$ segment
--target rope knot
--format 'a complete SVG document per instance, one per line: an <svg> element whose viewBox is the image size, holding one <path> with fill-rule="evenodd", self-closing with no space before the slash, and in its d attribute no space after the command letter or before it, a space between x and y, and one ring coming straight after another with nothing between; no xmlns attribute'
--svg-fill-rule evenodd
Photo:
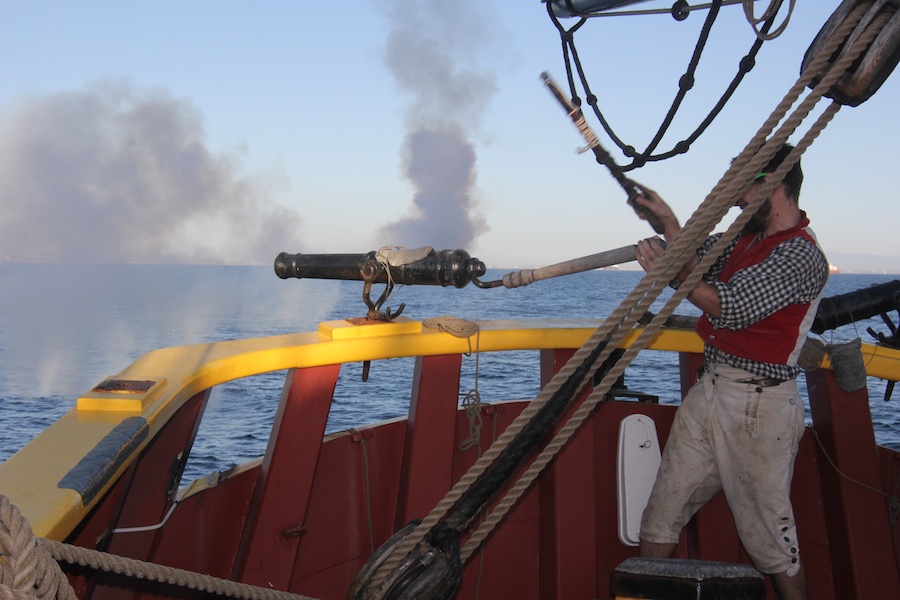
<svg viewBox="0 0 900 600"><path fill-rule="evenodd" d="M45 599L76 600L75 593L59 566L42 545L38 543L27 520L21 514L18 508L5 496L0 495L0 596L7 597L7 591L12 597Z"/></svg>

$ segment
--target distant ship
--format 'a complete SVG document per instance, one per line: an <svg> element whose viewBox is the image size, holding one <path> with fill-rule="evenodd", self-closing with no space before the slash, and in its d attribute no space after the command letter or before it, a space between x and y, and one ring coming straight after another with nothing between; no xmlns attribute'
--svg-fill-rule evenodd
<svg viewBox="0 0 900 600"><path fill-rule="evenodd" d="M829 264L829 273L832 274L837 274L841 273L840 269L835 265L830 263Z"/></svg>

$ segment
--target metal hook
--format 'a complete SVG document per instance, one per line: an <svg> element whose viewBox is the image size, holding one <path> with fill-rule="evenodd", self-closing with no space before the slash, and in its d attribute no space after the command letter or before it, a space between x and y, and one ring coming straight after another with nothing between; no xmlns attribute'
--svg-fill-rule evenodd
<svg viewBox="0 0 900 600"><path fill-rule="evenodd" d="M368 308L367 314L367 318L371 320L390 321L399 316L405 307L405 303L401 304L396 312L392 313L390 307L383 311L381 309L384 304L393 292L394 286L392 279L388 277L385 288L377 300L373 302L371 298L372 283L376 280L385 268L383 265L375 261L365 261L360 269L360 273L364 281L363 300Z"/></svg>

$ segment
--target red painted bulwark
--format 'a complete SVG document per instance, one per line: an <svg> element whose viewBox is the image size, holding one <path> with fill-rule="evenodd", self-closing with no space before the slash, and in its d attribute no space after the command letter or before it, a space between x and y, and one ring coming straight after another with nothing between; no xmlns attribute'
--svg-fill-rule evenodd
<svg viewBox="0 0 900 600"><path fill-rule="evenodd" d="M597 595L597 583L594 560L596 544L595 505L593 480L595 471L593 429L586 423L572 438L563 451L540 478L540 552L541 598L589 598ZM541 382L542 388L574 353L574 349L541 352ZM573 405L581 403L590 391L590 386L586 386L573 401ZM570 409L563 417L562 422L572 413Z"/></svg>
<svg viewBox="0 0 900 600"><path fill-rule="evenodd" d="M515 598L519 600L537 599L539 591L539 561L542 555L538 544L540 509L539 495L534 485L515 505L465 565L463 578L457 598ZM507 428L526 406L525 401L484 406L482 410L484 425L481 431L481 448L486 451L493 439ZM466 450L457 452L454 461L454 481L458 480L478 458L477 448L473 447ZM457 447L468 435L469 430L468 421L464 413L459 412L456 419L457 437ZM520 468L495 494L489 506L492 510L525 468ZM514 576L510 576L510 566L514 565ZM473 527L479 523L473 520ZM526 461L534 458L532 454Z"/></svg>
<svg viewBox="0 0 900 600"><path fill-rule="evenodd" d="M299 542L304 533L306 514L328 415L339 371L340 364L314 368L293 370L288 373L257 484L235 570L236 579L250 584L284 590L289 586Z"/></svg>
<svg viewBox="0 0 900 600"><path fill-rule="evenodd" d="M493 398L481 407L480 444L464 449L459 448L470 432L467 415L459 409L460 354L417 358L408 419L323 436L340 366L289 371L273 427L272 436L263 461L222 474L220 481L183 500L161 531L107 536L110 528L157 523L171 502L173 480L192 441L206 396L197 395L172 419L69 540L88 547L108 545L115 552L322 599L343 599L350 582L372 552L410 519L425 516L528 404ZM524 600L583 598L609 599L609 576L623 560L637 555L637 549L618 539L616 473L619 427L623 418L638 413L654 419L661 446L665 445L677 406L606 400L467 562L457 598L514 598ZM876 447L866 393L842 393L830 372L818 371L807 375L814 421L824 452L810 428L804 435L797 458L792 493L810 597L822 600L900 598L897 544L900 536L891 524L885 497L848 479L894 494L900 471L900 454ZM703 508L685 529L675 556L747 563L725 501L720 496ZM133 587L116 587L106 575L81 575L70 575L81 598L196 597L140 582ZM540 351L540 384L546 383L566 362L574 350ZM701 359L697 355L682 358L682 385L692 384ZM591 390L581 390L568 414ZM508 484L491 500L495 504L508 489ZM845 475L838 475L825 453Z"/></svg>
<svg viewBox="0 0 900 600"><path fill-rule="evenodd" d="M89 541L88 545L110 553L150 562L157 561L156 553L163 533L161 528L138 532L114 533L114 529L152 526L161 522L174 499L182 472L210 392L195 395L168 421L122 477L114 488L95 509L95 514L103 520L95 523L105 525L99 537ZM98 571L87 585L89 591L85 596L106 599L134 597L134 590L129 590L110 582L111 576ZM143 582L142 588L151 587ZM95 529L93 524L86 529Z"/></svg>
<svg viewBox="0 0 900 600"><path fill-rule="evenodd" d="M424 518L444 496L454 482L452 478L452 461L447 459L455 454L454 444L456 416L459 402L459 381L462 359L461 355L444 355L417 358L415 368L407 428L400 508L396 525L398 530L414 518Z"/></svg>
<svg viewBox="0 0 900 600"><path fill-rule="evenodd" d="M882 473L883 489L891 491L900 489L900 456L900 452L895 450L883 447L878 447ZM897 551L895 556L898 572L900 572L900 524L896 519L896 508L892 512L892 533L894 542L894 546Z"/></svg>
<svg viewBox="0 0 900 600"><path fill-rule="evenodd" d="M817 447L812 428L807 427L796 456L791 498L797 527L801 555L806 573L808 595L809 599L826 600L837 600L841 597L835 594L831 557L829 550L829 538L825 515ZM769 597L774 599L774 594L770 592Z"/></svg>
<svg viewBox="0 0 900 600"><path fill-rule="evenodd" d="M811 408L815 428L826 452L843 476L838 475L825 456L819 460L837 597L842 599L900 598L900 580L885 495L863 486L881 490L881 471L866 389L855 392L842 392L832 371L817 370L807 374Z"/></svg>
<svg viewBox="0 0 900 600"><path fill-rule="evenodd" d="M241 537L244 521L259 471L259 467L234 474L224 474L216 486L184 499L173 513L166 525L156 555L156 562L167 565L176 565L185 570L199 572L226 579L230 577Z"/></svg>

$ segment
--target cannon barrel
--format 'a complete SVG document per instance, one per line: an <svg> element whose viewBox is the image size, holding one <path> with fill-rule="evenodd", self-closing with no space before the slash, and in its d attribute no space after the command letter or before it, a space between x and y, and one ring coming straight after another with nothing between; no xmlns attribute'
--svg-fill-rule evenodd
<svg viewBox="0 0 900 600"><path fill-rule="evenodd" d="M862 320L900 308L900 279L877 285L851 292L822 299L815 319L811 329L815 333L820 334L827 330L831 330L843 325Z"/></svg>
<svg viewBox="0 0 900 600"><path fill-rule="evenodd" d="M437 251L427 248L416 250L395 252L384 257L375 251L364 254L293 254L282 252L276 257L274 265L275 272L279 278L305 278L367 281L371 283L388 283L388 269L390 269L390 279L394 284L407 285L435 285L461 288L487 272L483 262L471 256L462 249Z"/></svg>

